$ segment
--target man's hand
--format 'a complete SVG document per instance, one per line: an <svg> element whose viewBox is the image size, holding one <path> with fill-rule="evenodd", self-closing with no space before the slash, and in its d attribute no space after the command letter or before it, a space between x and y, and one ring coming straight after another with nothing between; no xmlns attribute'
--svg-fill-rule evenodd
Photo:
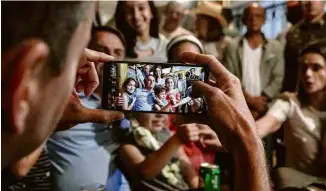
<svg viewBox="0 0 326 191"><path fill-rule="evenodd" d="M203 148L208 148L212 149L216 151L218 150L222 150L223 148L223 147L220 142L216 134L209 126L200 124L196 124L199 129L199 142Z"/></svg>
<svg viewBox="0 0 326 191"><path fill-rule="evenodd" d="M188 52L184 52L181 56L181 61L188 63L197 63L204 64L208 66L212 75L215 77L216 81L210 81L209 84L199 81L194 84L192 91L192 97L204 96L208 107L207 115L209 120L207 120L207 116L200 118L191 116L188 120L197 123L207 123L208 121L209 126L213 127L223 147L232 153L235 163L235 190L249 191L254 190L270 190L269 181L265 159L263 145L256 131L256 125L247 105L242 91L240 81L232 74L213 56L197 54ZM185 123L185 116L177 118L177 122Z"/></svg>
<svg viewBox="0 0 326 191"><path fill-rule="evenodd" d="M69 99L68 104L66 107L60 122L56 130L65 130L71 128L79 123L83 123L90 122L107 124L108 123L123 118L123 113L115 111L109 111L85 108L81 103L76 93L73 92ZM98 74L97 74L94 63L99 62L105 62L113 60L114 58L110 56L103 53L91 50L85 48L84 53L80 60L79 68L77 72L75 88L77 92L85 91L84 92L86 96L90 95L97 87L99 84Z"/></svg>
<svg viewBox="0 0 326 191"><path fill-rule="evenodd" d="M222 145L230 152L234 152L249 142L245 139L250 139L250 141L260 141L260 140L255 130L255 122L249 110L242 92L240 81L224 67L222 65L215 57L186 52L181 55L181 59L185 62L190 63L199 63L207 65L209 68L216 81L210 81L209 84L199 81L195 83L192 89L192 96L195 97L204 96L208 106L208 109L207 113L210 120L208 121L205 116L200 122L195 118L191 121L193 122L209 124L209 126L213 127L219 138Z"/></svg>
<svg viewBox="0 0 326 191"><path fill-rule="evenodd" d="M193 141L198 141L199 139L199 129L196 125L192 124L185 124L187 125L182 125L177 127L176 130L176 134L175 134L183 144L186 144Z"/></svg>
<svg viewBox="0 0 326 191"><path fill-rule="evenodd" d="M245 97L246 97L246 100L249 107L255 110L260 113L264 112L266 108L267 102L268 101L266 97L264 96L252 96L247 93Z"/></svg>

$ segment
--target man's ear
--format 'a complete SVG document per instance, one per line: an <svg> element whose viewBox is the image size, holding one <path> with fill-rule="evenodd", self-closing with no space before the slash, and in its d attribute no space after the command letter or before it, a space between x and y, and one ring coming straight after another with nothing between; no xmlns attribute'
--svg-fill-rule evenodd
<svg viewBox="0 0 326 191"><path fill-rule="evenodd" d="M49 54L49 48L43 41L34 39L29 39L5 51L2 55L1 61L2 61L1 67L2 69L1 73L2 107L1 109L5 117L2 129L14 134L21 134L24 132L26 119L31 109L31 100L33 95L37 95L38 92L37 83L40 79L40 75L46 66Z"/></svg>

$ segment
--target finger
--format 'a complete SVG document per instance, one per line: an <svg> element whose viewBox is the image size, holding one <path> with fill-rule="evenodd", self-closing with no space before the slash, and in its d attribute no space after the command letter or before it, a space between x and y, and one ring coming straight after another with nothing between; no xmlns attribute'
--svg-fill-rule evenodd
<svg viewBox="0 0 326 191"><path fill-rule="evenodd" d="M116 111L109 111L97 109L92 109L84 108L82 114L81 113L82 119L80 119L81 123L88 123L86 122L98 123L107 124L121 119L125 116L124 115L122 112Z"/></svg>
<svg viewBox="0 0 326 191"><path fill-rule="evenodd" d="M85 48L84 52L85 58L86 56L87 61L94 62L106 62L114 60L114 57L108 55L102 52L100 52L92 50Z"/></svg>
<svg viewBox="0 0 326 191"><path fill-rule="evenodd" d="M219 89L215 88L208 84L200 81L197 81L193 86L192 90L191 95L193 98L196 98L204 96L206 99L206 100L210 98L215 96L215 95L218 90Z"/></svg>
<svg viewBox="0 0 326 191"><path fill-rule="evenodd" d="M78 72L78 74L81 79L82 80L78 81L76 88L79 92L82 90L84 90L85 95L88 96L96 89L99 84L99 80L97 72L95 66L93 62L88 62L86 69L85 67L81 68Z"/></svg>
<svg viewBox="0 0 326 191"><path fill-rule="evenodd" d="M232 74L213 56L200 54L189 52L182 52L180 57L182 61L190 63L198 63L207 65L209 67L210 71L214 76L216 80L217 83L222 84L231 79Z"/></svg>

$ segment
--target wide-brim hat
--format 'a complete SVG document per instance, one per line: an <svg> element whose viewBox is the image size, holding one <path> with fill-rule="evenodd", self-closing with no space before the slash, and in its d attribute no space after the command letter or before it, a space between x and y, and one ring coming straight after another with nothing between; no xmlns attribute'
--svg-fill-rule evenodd
<svg viewBox="0 0 326 191"><path fill-rule="evenodd" d="M191 10L190 13L195 16L198 15L204 15L209 16L214 18L220 23L222 27L226 27L227 26L227 22L225 18L222 16L222 12L223 6L218 3L207 1L200 1L199 3L198 1L197 7Z"/></svg>

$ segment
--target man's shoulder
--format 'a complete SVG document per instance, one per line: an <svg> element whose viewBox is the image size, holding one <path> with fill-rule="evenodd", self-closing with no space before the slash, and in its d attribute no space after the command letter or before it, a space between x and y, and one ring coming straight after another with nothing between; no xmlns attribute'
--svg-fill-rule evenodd
<svg viewBox="0 0 326 191"><path fill-rule="evenodd" d="M239 37L237 37L229 40L229 42L228 47L233 48L238 48L236 47L240 46L240 42L242 41L243 37L241 36Z"/></svg>
<svg viewBox="0 0 326 191"><path fill-rule="evenodd" d="M272 39L267 39L267 46L269 46L274 49L279 50L283 48L283 46L278 40Z"/></svg>

